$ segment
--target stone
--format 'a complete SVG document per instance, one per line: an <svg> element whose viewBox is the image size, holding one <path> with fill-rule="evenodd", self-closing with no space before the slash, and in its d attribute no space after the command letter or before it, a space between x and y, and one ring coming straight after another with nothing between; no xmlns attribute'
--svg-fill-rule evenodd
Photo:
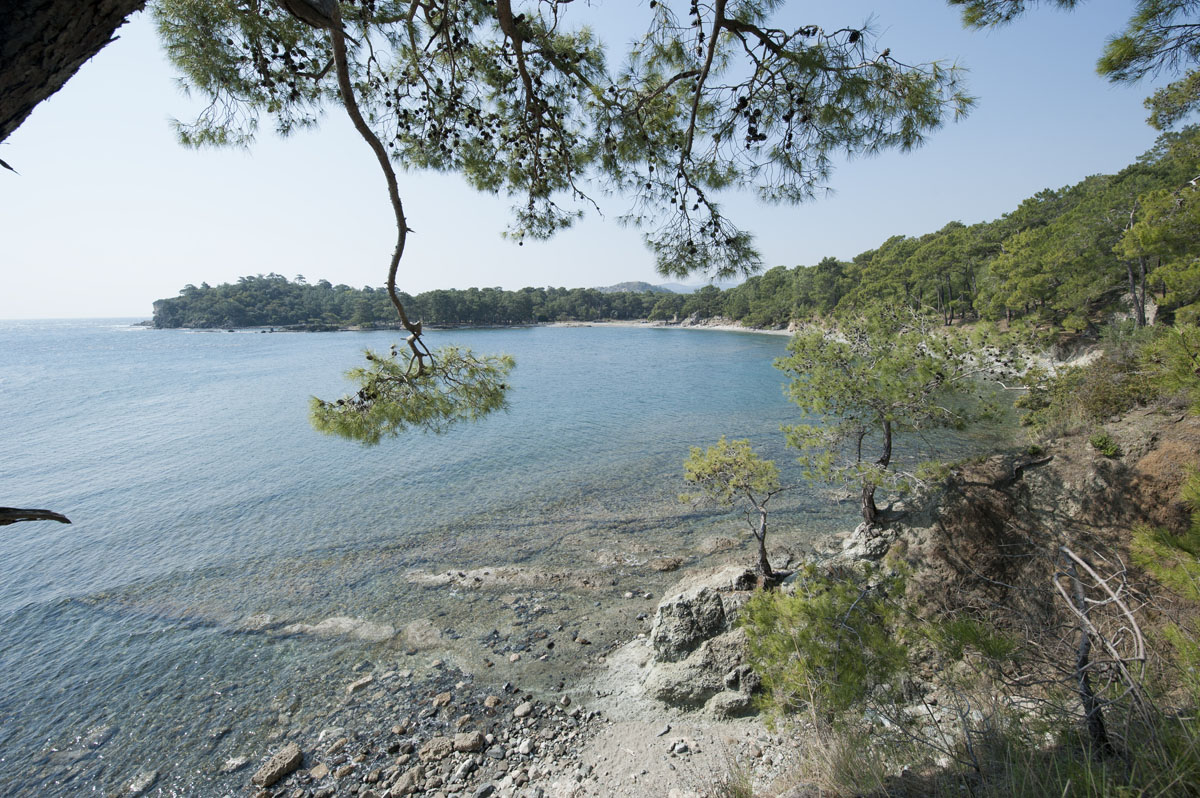
<svg viewBox="0 0 1200 798"><path fill-rule="evenodd" d="M483 750L486 739L482 731L474 731L456 734L453 743L453 749L458 752L477 752Z"/></svg>
<svg viewBox="0 0 1200 798"><path fill-rule="evenodd" d="M533 752L534 748L533 742L527 738L521 741L517 749L519 754L528 756Z"/></svg>
<svg viewBox="0 0 1200 798"><path fill-rule="evenodd" d="M334 755L340 752L349 742L347 737L341 737L331 744L327 751L330 756Z"/></svg>
<svg viewBox="0 0 1200 798"><path fill-rule="evenodd" d="M471 773L475 770L477 766L473 758L467 758L458 765L450 776L449 783L454 784L464 782Z"/></svg>
<svg viewBox="0 0 1200 798"><path fill-rule="evenodd" d="M142 796L151 788L159 776L159 771L144 771L140 773L129 783L127 791L130 796Z"/></svg>
<svg viewBox="0 0 1200 798"><path fill-rule="evenodd" d="M300 767L303 761L303 754L299 745L293 742L288 744L274 755L256 772L252 778L253 783L264 788L271 786Z"/></svg>
<svg viewBox="0 0 1200 798"><path fill-rule="evenodd" d="M79 742L84 748L98 748L108 741L116 733L116 727L112 725L99 725L89 728Z"/></svg>
<svg viewBox="0 0 1200 798"><path fill-rule="evenodd" d="M424 775L422 767L418 765L406 771L397 778L389 791L389 795L397 798L408 795L417 791L424 779Z"/></svg>
<svg viewBox="0 0 1200 798"><path fill-rule="evenodd" d="M527 717L533 713L533 706L532 702L526 701L519 705L514 710L514 717L519 718Z"/></svg>
<svg viewBox="0 0 1200 798"><path fill-rule="evenodd" d="M339 780L351 775L355 771L357 766L353 763L349 763L338 768L334 773L334 777Z"/></svg>
<svg viewBox="0 0 1200 798"><path fill-rule="evenodd" d="M396 630L392 626L344 616L336 616L324 620L314 625L297 623L284 627L281 632L287 635L304 634L323 637L334 637L339 636L369 642L381 642L395 636Z"/></svg>
<svg viewBox="0 0 1200 798"><path fill-rule="evenodd" d="M480 785L472 794L472 798L488 798L495 793L495 787L491 783Z"/></svg>
<svg viewBox="0 0 1200 798"><path fill-rule="evenodd" d="M328 776L330 772L328 766L322 763L319 763L310 769L309 775L313 780L318 781L322 780Z"/></svg>
<svg viewBox="0 0 1200 798"><path fill-rule="evenodd" d="M447 706L451 703L453 697L450 692L444 692L436 695L432 701L432 706L436 708L441 708Z"/></svg>
<svg viewBox="0 0 1200 798"><path fill-rule="evenodd" d="M509 663L515 663L520 661L521 657L520 653L513 652L509 657Z"/></svg>
<svg viewBox="0 0 1200 798"><path fill-rule="evenodd" d="M746 716L754 714L753 700L751 693L730 691L726 690L711 697L704 706L704 711L717 720L724 720Z"/></svg>
<svg viewBox="0 0 1200 798"><path fill-rule="evenodd" d="M648 564L651 569L661 572L670 572L678 570L683 564L682 558L678 557L664 557L651 560Z"/></svg>
<svg viewBox="0 0 1200 798"><path fill-rule="evenodd" d="M489 695L484 700L484 705L486 708L493 709L501 704L502 702L500 698L494 695Z"/></svg>
<svg viewBox="0 0 1200 798"><path fill-rule="evenodd" d="M646 694L655 699L671 705L688 708L700 707L715 695L725 690L725 677L729 672L743 663L747 648L745 630L737 629L704 641L697 650L679 662L659 662L652 666L644 684Z"/></svg>
<svg viewBox="0 0 1200 798"><path fill-rule="evenodd" d="M355 694L373 683L375 677L368 675L349 684L346 688L347 694Z"/></svg>
<svg viewBox="0 0 1200 798"><path fill-rule="evenodd" d="M686 657L706 640L727 631L730 625L730 609L726 605L725 596L736 591L747 591L754 587L756 579L753 570L733 565L727 565L717 569L696 574L677 583L658 606L650 635L656 659L661 662L678 662Z"/></svg>
<svg viewBox="0 0 1200 798"><path fill-rule="evenodd" d="M226 774L234 772L246 766L250 762L250 758L246 756L234 756L226 759L220 768L220 772Z"/></svg>
<svg viewBox="0 0 1200 798"><path fill-rule="evenodd" d="M422 761L439 761L450 755L454 749L454 742L449 738L440 736L432 738L425 743L421 748L418 755Z"/></svg>

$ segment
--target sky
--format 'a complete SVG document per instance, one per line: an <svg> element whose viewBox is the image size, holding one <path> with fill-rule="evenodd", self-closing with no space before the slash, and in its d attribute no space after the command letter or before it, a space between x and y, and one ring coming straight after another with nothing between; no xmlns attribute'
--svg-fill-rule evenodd
<svg viewBox="0 0 1200 798"><path fill-rule="evenodd" d="M194 115L201 102L184 94L157 41L152 22L143 12L119 31L119 40L104 49L0 146L0 156L20 173L0 172L0 318L150 317L153 300L176 295L185 284L232 282L244 275L273 273L358 286L383 284L395 234L385 186L373 155L336 106L328 110L320 128L281 139L265 130L250 150L187 150L178 145L170 121ZM896 234L922 235L955 220L969 224L996 218L1039 190L1073 184L1090 174L1115 172L1149 149L1155 138L1141 103L1155 85L1112 86L1093 69L1105 39L1124 27L1131 0L1091 0L1072 13L1037 8L1012 26L984 32L963 30L958 13L942 0L789 2L778 27L859 25L871 18L884 46L906 63L946 60L969 68L968 87L979 103L966 119L937 131L915 153L892 152L839 164L830 181L832 195L798 206L763 206L746 194L721 199L730 217L754 233L766 266L813 265L826 256L848 259ZM508 222L508 199L475 192L454 176L401 171L401 192L413 231L397 282L410 294L438 288L551 286L592 287L627 281L663 282L637 232L615 222L630 203L619 196L604 199L602 211L553 239L519 246L500 237ZM570 9L609 42L611 60L649 19L648 0L593 0Z"/></svg>

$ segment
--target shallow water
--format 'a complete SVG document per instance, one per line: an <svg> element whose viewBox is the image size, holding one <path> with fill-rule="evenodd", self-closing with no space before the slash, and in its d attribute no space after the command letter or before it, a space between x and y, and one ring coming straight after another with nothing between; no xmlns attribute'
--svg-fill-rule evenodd
<svg viewBox="0 0 1200 798"><path fill-rule="evenodd" d="M157 786L182 794L213 794L229 788L213 778L214 764L235 753L262 754L272 734L319 727L356 663L413 663L400 636L384 643L249 631L245 619L257 612L308 625L339 615L400 627L427 618L452 641L519 626L501 590L475 592L415 584L405 574L515 564L554 570L589 568L605 575L604 589L525 589L562 623L578 623L600 603L612 610L625 590L658 590L671 579L645 567L652 557L674 554L698 564L697 545L714 535L739 536L739 519L677 502L687 447L712 443L721 435L750 438L765 456L788 462L778 426L796 419L770 361L785 351L786 339L765 335L669 329L541 328L436 332L429 339L515 355L511 412L438 436L409 436L369 448L315 433L306 422L308 396L336 397L345 389L340 372L358 362L363 347L387 348L396 333L278 334L146 330L120 320L0 322L0 504L50 508L70 516L74 524L28 523L5 527L0 536L0 673L0 793L111 791L148 766L164 772ZM854 506L800 490L778 506L773 526L779 540L802 541L853 524ZM528 677L546 679L575 670L564 654ZM102 744L79 738L98 728Z"/></svg>

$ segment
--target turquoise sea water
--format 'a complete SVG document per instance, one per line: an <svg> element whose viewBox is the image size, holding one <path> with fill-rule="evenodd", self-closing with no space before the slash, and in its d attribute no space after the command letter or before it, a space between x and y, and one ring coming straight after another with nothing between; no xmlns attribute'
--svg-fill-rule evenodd
<svg viewBox="0 0 1200 798"><path fill-rule="evenodd" d="M684 555L706 534L737 534L736 519L680 504L681 464L689 446L711 444L721 435L750 438L765 455L787 461L778 426L795 418L771 361L785 352L785 337L672 329L544 328L435 332L431 345L453 343L516 356L510 412L441 436L408 436L369 449L313 431L306 420L308 396L335 397L346 389L340 373L359 362L363 347L387 348L395 333L279 334L147 330L121 320L0 322L0 505L50 508L70 516L74 524L26 523L0 528L0 794L53 794L116 789L147 764L165 772L158 786L183 794L220 794L214 763L238 751L259 755L278 723L279 696L300 693L315 719L353 662L404 653L354 640L249 633L243 621L257 612L309 624L337 615L401 626L417 618L445 619L444 592L414 585L404 573L514 564L550 569L627 565L637 574L638 552ZM811 492L781 502L774 526L781 538L802 539L854 524L854 507ZM79 740L98 728L107 739L92 749ZM465 613L487 611L474 602Z"/></svg>

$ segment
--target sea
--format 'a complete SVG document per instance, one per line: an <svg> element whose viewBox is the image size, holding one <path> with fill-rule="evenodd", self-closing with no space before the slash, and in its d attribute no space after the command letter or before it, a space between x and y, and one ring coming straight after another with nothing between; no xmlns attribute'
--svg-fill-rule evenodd
<svg viewBox="0 0 1200 798"><path fill-rule="evenodd" d="M548 326L427 332L427 342L514 356L509 410L436 436L410 432L372 447L321 434L307 420L309 397L336 398L350 389L343 376L369 348L387 350L397 332L284 333L259 330L154 330L127 319L0 321L0 505L49 509L68 515L71 525L43 521L0 526L0 795L111 794L151 766L163 794L218 795L244 789L249 774L215 775L230 756L262 757L285 723L314 730L362 667L419 667L431 657L454 658L463 648L413 652L402 631L417 622L468 643L491 627L490 612L504 604L503 589L468 597L427 576L488 567L527 569L534 575L584 571L604 577L602 591L524 584L572 623L633 592L657 596L676 576L647 567L650 561L677 558L684 569L730 560L755 561L744 517L680 499L683 461L691 447L712 445L721 436L747 439L796 486L773 506L772 537L798 553L854 526L857 509L848 491L803 483L779 427L801 420L772 361L786 353L786 336L660 327ZM287 633L332 618L352 619L383 635ZM942 437L946 455L979 450L984 438Z"/></svg>

